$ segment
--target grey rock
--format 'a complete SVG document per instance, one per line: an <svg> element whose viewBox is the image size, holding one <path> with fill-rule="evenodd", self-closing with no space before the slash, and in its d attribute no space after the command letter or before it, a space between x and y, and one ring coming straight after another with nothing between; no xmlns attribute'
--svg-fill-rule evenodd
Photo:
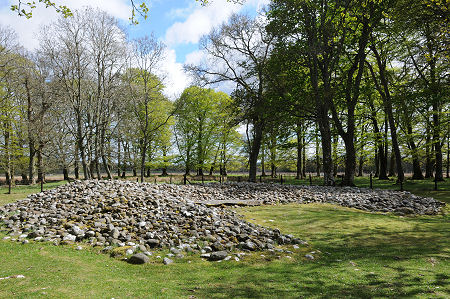
<svg viewBox="0 0 450 299"><path fill-rule="evenodd" d="M137 253L130 257L127 261L132 264L144 264L148 262L149 261L149 257L143 253Z"/></svg>
<svg viewBox="0 0 450 299"><path fill-rule="evenodd" d="M209 259L211 261L216 261L225 259L228 255L228 252L224 251L216 251L211 253Z"/></svg>
<svg viewBox="0 0 450 299"><path fill-rule="evenodd" d="M166 257L163 259L163 263L166 265L172 264L173 262L174 261Z"/></svg>
<svg viewBox="0 0 450 299"><path fill-rule="evenodd" d="M64 236L63 241L70 241L74 242L76 240L76 236L71 234L66 234L68 235Z"/></svg>

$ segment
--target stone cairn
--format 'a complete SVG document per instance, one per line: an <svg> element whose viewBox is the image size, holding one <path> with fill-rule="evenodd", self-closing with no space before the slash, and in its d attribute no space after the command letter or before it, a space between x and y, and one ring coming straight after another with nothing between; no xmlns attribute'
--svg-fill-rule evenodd
<svg viewBox="0 0 450 299"><path fill-rule="evenodd" d="M443 203L430 198L421 198L405 192L351 188L341 188L310 186L298 186L244 183L235 183L195 185L180 185L137 183L126 181L88 180L90 181L78 181L39 193L30 195L25 199L0 207L0 222L10 236L27 243L29 238L38 241L48 241L58 244L77 241L103 247L110 251L115 247L130 247L128 254L133 253L137 248L146 253L155 248L171 248L172 255L180 255L181 251L200 252L206 257L212 260L219 260L227 257L227 252L237 249L250 251L257 250L268 250L273 251L275 246L283 244L307 244L291 235L284 235L277 229L270 229L244 221L234 211L224 208L222 204L241 204L247 202L254 204L308 203L312 202L329 203L371 211L395 212L401 214L437 214ZM130 262L138 263L145 260L145 255L141 253L130 258ZM164 263L169 264L172 260L165 258Z"/></svg>

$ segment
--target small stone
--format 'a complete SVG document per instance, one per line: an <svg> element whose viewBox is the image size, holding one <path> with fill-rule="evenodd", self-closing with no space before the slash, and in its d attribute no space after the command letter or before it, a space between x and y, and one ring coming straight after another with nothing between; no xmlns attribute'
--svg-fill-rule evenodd
<svg viewBox="0 0 450 299"><path fill-rule="evenodd" d="M166 257L163 259L163 263L166 265L172 264L173 262L174 261Z"/></svg>
<svg viewBox="0 0 450 299"><path fill-rule="evenodd" d="M77 245L76 250L80 250L78 251L83 250L83 247L82 246L78 246Z"/></svg>
<svg viewBox="0 0 450 299"><path fill-rule="evenodd" d="M68 235L64 236L63 241L70 241L74 242L76 240L76 236L71 234L66 234Z"/></svg>
<svg viewBox="0 0 450 299"><path fill-rule="evenodd" d="M305 257L306 258L309 260L314 260L314 256L313 256L310 254L306 254Z"/></svg>
<svg viewBox="0 0 450 299"><path fill-rule="evenodd" d="M160 242L158 240L154 239L150 239L146 241L146 243L149 247L154 248L152 247L156 247L158 246Z"/></svg>
<svg viewBox="0 0 450 299"><path fill-rule="evenodd" d="M127 261L132 264L144 264L148 262L149 261L149 257L143 253L137 253L130 257Z"/></svg>
<svg viewBox="0 0 450 299"><path fill-rule="evenodd" d="M175 254L180 254L181 252L179 249L172 247L170 250L171 253L177 255Z"/></svg>
<svg viewBox="0 0 450 299"><path fill-rule="evenodd" d="M211 261L216 261L225 259L228 255L229 254L225 251L216 251L211 253L209 259Z"/></svg>

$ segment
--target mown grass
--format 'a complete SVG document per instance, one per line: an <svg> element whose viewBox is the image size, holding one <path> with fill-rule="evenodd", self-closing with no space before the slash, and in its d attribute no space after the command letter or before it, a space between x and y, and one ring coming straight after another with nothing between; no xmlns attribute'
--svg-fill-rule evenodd
<svg viewBox="0 0 450 299"><path fill-rule="evenodd" d="M284 233L289 233L308 241L310 246L294 250L288 259L284 253L280 259L263 252L244 257L242 261L208 262L191 255L166 267L156 255L164 256L165 252L155 252L150 264L135 266L112 258L93 249L75 250L73 246L55 246L44 243L21 244L0 239L0 277L22 274L26 278L0 280L0 298L50 297L56 298L273 298L450 298L450 227L449 206L445 207L444 212L436 216L404 217L379 213L370 213L326 204L292 205L266 206L236 209L249 221L266 226L277 227ZM312 252L314 260L308 261L303 255Z"/></svg>

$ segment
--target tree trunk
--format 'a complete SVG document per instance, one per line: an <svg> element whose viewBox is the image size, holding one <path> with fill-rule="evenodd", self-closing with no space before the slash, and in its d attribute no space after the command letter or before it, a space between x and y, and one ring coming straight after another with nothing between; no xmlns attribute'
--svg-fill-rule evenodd
<svg viewBox="0 0 450 299"><path fill-rule="evenodd" d="M142 138L141 141L141 152L140 171L140 180L142 184L144 182L145 170L145 163L147 151L147 140L146 138Z"/></svg>
<svg viewBox="0 0 450 299"><path fill-rule="evenodd" d="M118 139L118 148L117 169L117 174L119 178L121 174L121 141L122 140Z"/></svg>
<svg viewBox="0 0 450 299"><path fill-rule="evenodd" d="M306 150L305 141L305 137L303 134L302 138L303 150L303 165L302 172L303 178L306 178Z"/></svg>
<svg viewBox="0 0 450 299"><path fill-rule="evenodd" d="M328 109L321 107L318 114L319 116L319 129L321 133L321 139L323 158L324 186L333 186L335 183L333 173L333 168L332 151L331 132L329 120L328 115Z"/></svg>
<svg viewBox="0 0 450 299"><path fill-rule="evenodd" d="M265 147L263 143L261 146L261 174L264 178L266 176L265 169Z"/></svg>
<svg viewBox="0 0 450 299"><path fill-rule="evenodd" d="M342 184L345 186L354 186L354 179L356 167L356 153L354 143L354 138L347 135L345 136L347 136L344 140L345 147L346 151L345 164L345 169L344 178Z"/></svg>
<svg viewBox="0 0 450 299"><path fill-rule="evenodd" d="M376 48L373 44L371 48L376 58L379 71L381 86L379 85L375 75L372 68L370 67L371 72L375 82L374 82L380 94L383 101L388 118L389 125L391 133L392 146L396 161L396 165L398 178L399 183L404 181L404 173L403 171L401 154L397 138L397 131L394 117L393 112L393 108L392 101L389 89L389 85L388 80L386 76L386 60L383 61Z"/></svg>
<svg viewBox="0 0 450 299"><path fill-rule="evenodd" d="M105 147L107 143L105 139L105 132L106 128L103 128L101 132L100 149L100 153L102 161L103 167L107 175L107 179L110 180L113 178L112 176L110 164L109 166L108 161L105 151Z"/></svg>
<svg viewBox="0 0 450 299"><path fill-rule="evenodd" d="M358 176L361 177L363 176L363 172L364 158L362 155L360 155L359 160L358 172Z"/></svg>
<svg viewBox="0 0 450 299"><path fill-rule="evenodd" d="M412 153L413 163L413 174L412 179L415 180L423 180L424 178L421 169L419 160L419 156L417 150L417 148L412 136L413 132L411 123L408 122L407 125L408 139L408 143Z"/></svg>
<svg viewBox="0 0 450 299"><path fill-rule="evenodd" d="M76 141L75 144L75 148L74 165L74 171L75 179L79 180L79 154L78 145Z"/></svg>
<svg viewBox="0 0 450 299"><path fill-rule="evenodd" d="M447 138L447 158L446 173L446 177L449 178L450 178L450 122L448 123Z"/></svg>
<svg viewBox="0 0 450 299"><path fill-rule="evenodd" d="M302 139L303 132L302 131L302 124L299 122L298 121L296 125L297 145L297 158L296 179L301 179L302 177L302 152L303 148Z"/></svg>
<svg viewBox="0 0 450 299"><path fill-rule="evenodd" d="M63 180L68 181L69 181L69 178L68 169L66 165L64 165L63 170L63 178L64 176Z"/></svg>
<svg viewBox="0 0 450 299"><path fill-rule="evenodd" d="M321 165L320 163L319 146L319 139L317 134L316 133L315 140L315 146L316 146L315 150L316 160L316 176L319 177L320 177L320 169Z"/></svg>
<svg viewBox="0 0 450 299"><path fill-rule="evenodd" d="M396 161L395 156L395 154L392 150L389 164L389 172L388 176L391 177L395 176Z"/></svg>
<svg viewBox="0 0 450 299"><path fill-rule="evenodd" d="M42 153L44 145L43 146L43 142L39 142L39 147L37 152L38 168L38 181L44 183L45 183L44 171L43 166L44 168L43 161L43 157Z"/></svg>
<svg viewBox="0 0 450 299"><path fill-rule="evenodd" d="M163 161L162 174L160 175L164 176L168 176L167 167L167 150L165 146L163 148Z"/></svg>
<svg viewBox="0 0 450 299"><path fill-rule="evenodd" d="M378 148L375 142L375 145L374 150L375 150L374 157L375 173L375 177L378 177L379 175L379 170L380 166L379 159Z"/></svg>
<svg viewBox="0 0 450 299"><path fill-rule="evenodd" d="M338 134L333 134L333 171L333 175L336 176L337 176L338 170Z"/></svg>
<svg viewBox="0 0 450 299"><path fill-rule="evenodd" d="M77 144L79 152L79 155L81 159L84 177L85 180L91 178L91 177L86 160L85 153L85 148L83 142L82 121L81 117L81 113L80 111L76 111L77 119Z"/></svg>
<svg viewBox="0 0 450 299"><path fill-rule="evenodd" d="M440 108L437 100L435 100L433 104L433 139L435 158L435 180L440 181L444 181L443 174L443 163L442 146L440 138Z"/></svg>
<svg viewBox="0 0 450 299"><path fill-rule="evenodd" d="M261 121L261 120L258 119L254 121L253 126L254 133L249 156L249 181L252 182L256 182L257 172L257 165L258 157L261 145L263 129L263 125Z"/></svg>
<svg viewBox="0 0 450 299"><path fill-rule="evenodd" d="M380 135L381 133L376 116L376 111L374 106L372 102L370 103L371 111L371 117L373 125L375 136L375 142L377 150L376 153L378 159L377 159L376 163L378 163L376 172L375 176L379 178L381 180L386 180L388 179L387 172L387 157L385 153L385 149L383 146L382 138ZM387 123L386 125L385 123L386 127L387 129ZM384 135L387 136L387 134Z"/></svg>

